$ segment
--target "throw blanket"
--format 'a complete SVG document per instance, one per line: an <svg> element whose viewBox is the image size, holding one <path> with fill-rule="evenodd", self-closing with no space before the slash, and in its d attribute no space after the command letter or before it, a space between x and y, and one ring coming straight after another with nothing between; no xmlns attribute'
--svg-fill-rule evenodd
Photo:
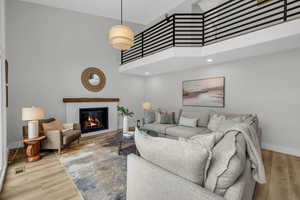
<svg viewBox="0 0 300 200"><path fill-rule="evenodd" d="M240 123L225 131L223 136L228 133L232 131L236 131L241 133L243 136L246 142L247 146L247 152L249 159L251 163L252 171L252 173L254 180L261 184L266 183L265 171L264 166L262 159L260 145L259 146L259 141L255 128L246 123Z"/></svg>

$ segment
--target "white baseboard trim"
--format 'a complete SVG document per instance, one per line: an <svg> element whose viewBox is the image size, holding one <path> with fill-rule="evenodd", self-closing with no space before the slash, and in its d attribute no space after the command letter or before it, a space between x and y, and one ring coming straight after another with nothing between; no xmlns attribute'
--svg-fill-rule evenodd
<svg viewBox="0 0 300 200"><path fill-rule="evenodd" d="M282 146L278 145L270 144L263 143L262 145L262 149L270 150L276 152L287 154L295 156L300 157L300 149L298 149Z"/></svg>

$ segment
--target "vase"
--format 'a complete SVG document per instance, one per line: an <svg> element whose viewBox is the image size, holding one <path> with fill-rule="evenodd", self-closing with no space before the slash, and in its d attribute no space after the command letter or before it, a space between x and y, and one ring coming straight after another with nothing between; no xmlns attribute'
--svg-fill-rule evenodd
<svg viewBox="0 0 300 200"><path fill-rule="evenodd" d="M129 129L128 124L128 116L124 116L123 119L123 133L127 133Z"/></svg>

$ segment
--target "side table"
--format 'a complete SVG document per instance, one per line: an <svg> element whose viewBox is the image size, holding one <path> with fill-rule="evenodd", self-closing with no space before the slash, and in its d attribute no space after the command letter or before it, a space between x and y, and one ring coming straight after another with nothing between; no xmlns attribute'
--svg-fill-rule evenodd
<svg viewBox="0 0 300 200"><path fill-rule="evenodd" d="M30 139L26 138L23 139L24 143L28 145L26 149L27 161L29 162L33 162L37 161L41 159L40 152L40 144L43 139L46 139L46 136L41 136L39 137Z"/></svg>

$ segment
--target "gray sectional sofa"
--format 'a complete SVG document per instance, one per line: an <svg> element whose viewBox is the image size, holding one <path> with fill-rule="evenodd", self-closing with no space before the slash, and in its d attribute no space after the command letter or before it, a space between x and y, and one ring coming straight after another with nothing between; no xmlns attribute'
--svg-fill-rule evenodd
<svg viewBox="0 0 300 200"><path fill-rule="evenodd" d="M198 119L196 127L180 126L178 120L173 124L145 123L142 129L148 133L156 134L161 137L152 137L148 135L145 139L136 136L136 144L142 156L132 155L128 155L127 190L127 200L225 200L251 200L253 199L256 182L253 177L251 162L247 156L246 150L247 146L241 134L227 134L216 143L212 150L210 161L210 166L207 172L204 182L200 184L193 181L189 180L189 176L185 177L186 173L198 176L197 168L188 165L196 162L190 158L198 158L195 151L191 151L180 145L176 147L172 141L181 141L173 139L182 138L192 138L199 135L208 135L213 132L208 127L210 119L215 112L207 110L208 111L197 112L181 110L179 114L178 119L183 116ZM240 115L225 113L221 113L229 119L240 117L244 119L243 123L252 128L259 134L260 133L258 119L255 115ZM228 164L224 166L224 157L228 156L228 149L233 143L237 146L234 154ZM220 173L221 166L226 167L226 171ZM210 185L214 180L216 185L213 190ZM178 161L181 167L175 166ZM158 140L151 138L162 138Z"/></svg>
<svg viewBox="0 0 300 200"><path fill-rule="evenodd" d="M179 137L189 138L196 135L201 134L206 134L211 132L213 131L207 128L211 116L217 112L209 110L205 110L200 112L187 110L180 110L177 119L174 124L162 124L155 122L151 123L147 123L146 124L147 120L143 119L143 125L141 129L151 134L156 134L161 137L173 138L175 139ZM179 125L179 120L181 116L183 116L193 118L197 118L198 120L197 127L191 127L183 126ZM246 118L248 116L253 116L254 118L254 115L248 114L242 114L224 113L220 113L218 114L223 114L229 118L232 118L241 116ZM259 129L257 116L254 120L254 125L257 130L257 132L260 139L261 132Z"/></svg>

